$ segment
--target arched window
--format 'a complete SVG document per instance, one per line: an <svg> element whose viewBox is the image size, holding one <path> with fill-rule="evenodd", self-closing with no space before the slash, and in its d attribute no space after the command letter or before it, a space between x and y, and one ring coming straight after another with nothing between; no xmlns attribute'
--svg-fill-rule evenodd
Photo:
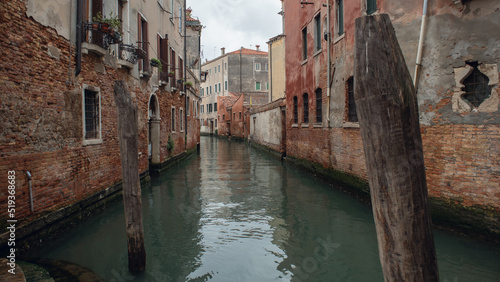
<svg viewBox="0 0 500 282"><path fill-rule="evenodd" d="M297 96L294 96L293 99L293 123L298 123L298 100Z"/></svg>
<svg viewBox="0 0 500 282"><path fill-rule="evenodd" d="M309 123L309 108L308 95L309 94L305 93L303 95L303 122L305 123Z"/></svg>
<svg viewBox="0 0 500 282"><path fill-rule="evenodd" d="M323 89L319 88L315 90L316 100L316 123L322 123L322 90Z"/></svg>
<svg viewBox="0 0 500 282"><path fill-rule="evenodd" d="M490 97L491 93L490 87L488 86L489 78L478 70L477 66L478 66L477 62L475 63L469 63L469 65L473 67L471 74L465 79L463 83L465 86L465 93L462 97L467 100L470 104L476 108L478 108L481 103L485 100Z"/></svg>

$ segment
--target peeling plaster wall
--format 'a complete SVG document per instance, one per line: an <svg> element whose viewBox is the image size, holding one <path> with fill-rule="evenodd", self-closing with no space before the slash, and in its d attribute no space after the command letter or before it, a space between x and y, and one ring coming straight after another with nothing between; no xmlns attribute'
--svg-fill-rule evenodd
<svg viewBox="0 0 500 282"><path fill-rule="evenodd" d="M461 124L500 124L500 117L498 113L498 102L496 106L496 111L491 111L495 106L495 101L490 102L488 113L481 110L465 115L452 107L451 96L461 86L456 83L454 72L456 68L464 68L467 62L477 61L484 68L488 65L497 64L500 57L500 15L500 1L495 1L480 0L467 2L466 6L451 4L446 7L442 1L429 7L428 16L428 23L424 39L424 44L422 64L418 86L418 100L420 108L421 124L426 125ZM418 43L418 30L420 30L420 19L407 23L398 22L396 18L394 25L411 74L414 74L416 47ZM492 87L496 89L493 93L498 92L498 83ZM495 77L495 73L489 77Z"/></svg>
<svg viewBox="0 0 500 282"><path fill-rule="evenodd" d="M74 41L75 34L71 34L71 30L74 26L75 20L71 18L72 15L76 15L76 1L54 0L26 0L26 6L27 8L26 13L28 17L31 17L42 25L54 28L58 33L58 35L63 36L65 39ZM66 23L72 23L69 25Z"/></svg>

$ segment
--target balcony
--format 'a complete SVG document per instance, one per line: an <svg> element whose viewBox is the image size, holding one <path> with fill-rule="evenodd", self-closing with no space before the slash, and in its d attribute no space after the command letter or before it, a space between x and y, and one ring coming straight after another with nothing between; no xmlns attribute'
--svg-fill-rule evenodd
<svg viewBox="0 0 500 282"><path fill-rule="evenodd" d="M122 42L121 34L114 30L109 27L109 24L103 23L88 22L86 23L82 23L83 29L83 42L82 46L84 50L87 50L87 53L94 53L100 56L104 56L105 52L109 49L110 45L117 44Z"/></svg>

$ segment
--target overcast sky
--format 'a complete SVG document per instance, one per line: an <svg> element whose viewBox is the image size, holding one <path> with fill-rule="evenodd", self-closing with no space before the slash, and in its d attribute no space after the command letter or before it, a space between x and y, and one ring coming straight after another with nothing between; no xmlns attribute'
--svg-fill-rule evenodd
<svg viewBox="0 0 500 282"><path fill-rule="evenodd" d="M261 45L260 50L267 51L267 42L271 38L282 33L282 23L281 16L277 13L281 11L281 0L186 0L186 6L192 8L192 16L199 19L204 27L202 31L202 62L216 58L221 54L221 48L225 47L227 52L231 52L237 50L241 47L254 49L256 45Z"/></svg>

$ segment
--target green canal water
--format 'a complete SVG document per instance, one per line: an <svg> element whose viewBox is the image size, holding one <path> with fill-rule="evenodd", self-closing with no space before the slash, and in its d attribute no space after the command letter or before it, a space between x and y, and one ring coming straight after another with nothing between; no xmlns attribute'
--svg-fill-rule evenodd
<svg viewBox="0 0 500 282"><path fill-rule="evenodd" d="M128 272L123 204L118 204L86 221L62 236L49 242L35 253L34 257L68 261L91 269L105 281L383 281L371 208L340 192L334 187L276 159L246 145L221 139L202 137L200 154L192 156L143 188L143 213L147 258L147 271L139 276ZM441 281L500 281L500 248L445 232L434 230Z"/></svg>

